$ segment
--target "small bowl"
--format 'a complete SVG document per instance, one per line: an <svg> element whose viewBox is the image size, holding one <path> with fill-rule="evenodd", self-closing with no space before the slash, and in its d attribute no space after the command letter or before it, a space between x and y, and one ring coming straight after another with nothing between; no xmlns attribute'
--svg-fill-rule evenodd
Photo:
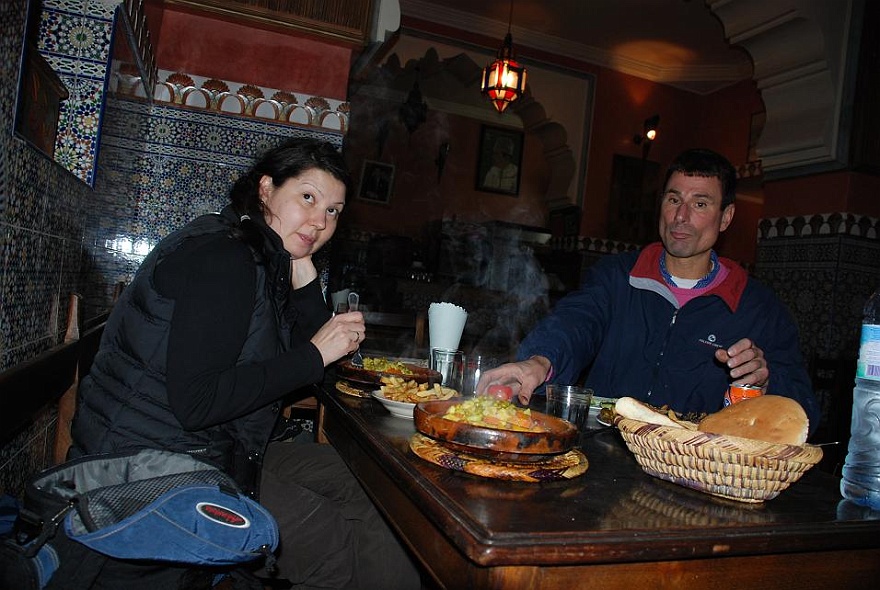
<svg viewBox="0 0 880 590"><path fill-rule="evenodd" d="M395 417L413 420L413 414L416 404L388 399L386 398L381 390L371 392L372 397L378 401Z"/></svg>
<svg viewBox="0 0 880 590"><path fill-rule="evenodd" d="M575 426L566 421L532 410L530 415L541 428L542 432L530 432L491 428L449 420L443 417L451 405L462 403L462 399L424 402L416 404L413 414L416 429L423 434L436 440L453 449L495 459L509 461L542 461L549 456L567 452L573 448L578 438L578 432Z"/></svg>

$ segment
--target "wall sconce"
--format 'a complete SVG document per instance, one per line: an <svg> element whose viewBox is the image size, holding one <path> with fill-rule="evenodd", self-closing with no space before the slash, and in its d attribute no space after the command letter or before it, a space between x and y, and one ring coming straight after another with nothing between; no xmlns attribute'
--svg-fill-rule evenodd
<svg viewBox="0 0 880 590"><path fill-rule="evenodd" d="M643 126L643 134L639 135L639 134L634 135L633 142L637 145L641 145L644 140L646 150L650 144L656 139L660 118L659 114L656 114L645 120Z"/></svg>

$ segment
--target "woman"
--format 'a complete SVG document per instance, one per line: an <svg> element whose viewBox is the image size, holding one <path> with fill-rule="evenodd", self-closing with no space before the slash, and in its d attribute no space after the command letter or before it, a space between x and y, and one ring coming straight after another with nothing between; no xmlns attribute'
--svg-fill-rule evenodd
<svg viewBox="0 0 880 590"><path fill-rule="evenodd" d="M351 179L341 155L330 144L300 137L271 150L232 187L230 204L219 214L204 215L163 239L145 260L113 310L90 374L83 380L74 424L71 457L147 447L190 453L215 462L234 477L244 491L255 495L262 474L264 490L260 501L272 511L282 531L278 573L299 588L419 588L418 574L411 567L388 579L386 568L370 567L374 554L391 552L409 566L408 559L330 445L277 444L265 452L281 407L281 397L322 380L325 367L357 349L365 330L362 313L329 314L312 256L334 235Z"/></svg>

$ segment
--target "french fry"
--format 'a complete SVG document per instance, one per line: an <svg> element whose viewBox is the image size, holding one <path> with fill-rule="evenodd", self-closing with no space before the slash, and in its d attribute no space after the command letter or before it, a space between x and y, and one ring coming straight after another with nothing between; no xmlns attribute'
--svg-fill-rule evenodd
<svg viewBox="0 0 880 590"><path fill-rule="evenodd" d="M403 378L394 376L383 376L381 380L380 390L386 399L409 403L416 403L431 400L444 400L449 399L460 394L456 390L435 384L430 388L426 382L420 384L413 380L407 380Z"/></svg>

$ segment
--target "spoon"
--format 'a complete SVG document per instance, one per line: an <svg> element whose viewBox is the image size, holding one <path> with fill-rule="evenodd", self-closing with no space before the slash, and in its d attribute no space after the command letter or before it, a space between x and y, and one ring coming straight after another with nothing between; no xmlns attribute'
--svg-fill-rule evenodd
<svg viewBox="0 0 880 590"><path fill-rule="evenodd" d="M355 292L350 292L348 295L348 311L358 311L359 303L359 295ZM356 367L363 368L363 358L358 347L351 359L351 364Z"/></svg>

